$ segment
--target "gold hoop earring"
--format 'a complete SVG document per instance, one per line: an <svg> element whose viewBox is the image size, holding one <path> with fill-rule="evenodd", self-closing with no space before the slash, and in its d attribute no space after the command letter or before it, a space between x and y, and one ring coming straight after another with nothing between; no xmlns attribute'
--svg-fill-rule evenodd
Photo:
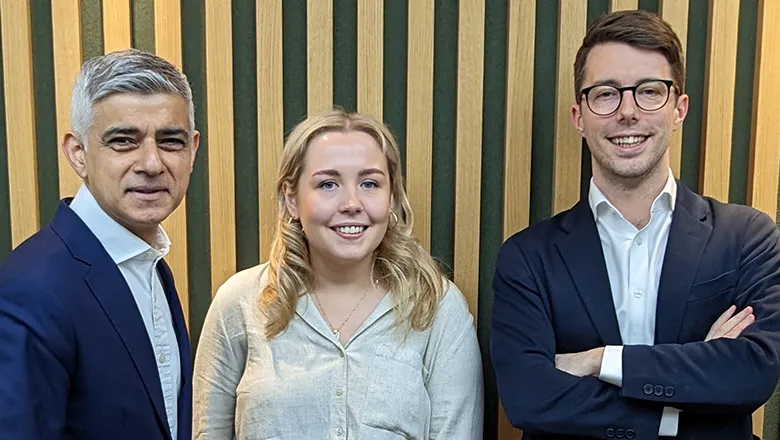
<svg viewBox="0 0 780 440"><path fill-rule="evenodd" d="M399 221L398 217L395 212L391 211L390 214L390 216L393 220L393 222L390 228L393 228L398 225Z"/></svg>

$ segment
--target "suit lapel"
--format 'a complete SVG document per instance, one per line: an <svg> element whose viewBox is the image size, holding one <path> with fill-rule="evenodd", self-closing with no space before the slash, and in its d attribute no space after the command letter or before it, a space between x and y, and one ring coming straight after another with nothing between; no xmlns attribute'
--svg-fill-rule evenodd
<svg viewBox="0 0 780 440"><path fill-rule="evenodd" d="M589 315L604 345L622 345L621 338L601 243L593 216L586 201L580 201L572 210L564 215L561 221L562 232L556 241L556 246L564 262Z"/></svg>
<svg viewBox="0 0 780 440"><path fill-rule="evenodd" d="M673 343L678 342L678 334L682 321L688 296L701 258L713 228L705 221L709 214L709 207L703 199L678 182L677 200L670 229L659 285L656 315L655 344Z"/></svg>
<svg viewBox="0 0 780 440"><path fill-rule="evenodd" d="M67 201L61 204L52 222L52 227L63 240L75 257L90 266L85 281L120 337L138 372L153 405L160 424L164 427L168 438L170 436L157 365L149 337L136 303L130 290L119 269L97 239L89 229L67 205Z"/></svg>

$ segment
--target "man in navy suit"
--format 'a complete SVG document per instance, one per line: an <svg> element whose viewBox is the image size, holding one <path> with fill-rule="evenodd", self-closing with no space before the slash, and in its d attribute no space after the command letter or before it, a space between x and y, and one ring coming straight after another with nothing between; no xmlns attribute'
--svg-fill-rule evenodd
<svg viewBox="0 0 780 440"><path fill-rule="evenodd" d="M62 141L62 152L84 183L74 198L62 201L51 223L10 253L0 268L0 438L32 440L80 439L187 440L191 439L191 355L187 331L171 272L163 259L172 244L159 224L175 210L186 193L200 136L194 128L194 110L191 90L185 76L167 61L146 52L131 50L101 56L86 62L74 85L71 107L71 130Z"/></svg>
<svg viewBox="0 0 780 440"><path fill-rule="evenodd" d="M776 226L768 216L753 209L698 196L672 177L669 161L670 135L682 125L690 103L684 92L684 65L679 38L657 15L639 10L602 16L590 26L575 60L575 102L571 114L575 128L586 140L593 159L589 193L572 208L513 235L501 248L493 284L495 299L492 311L491 352L501 401L512 424L524 430L524 439L680 439L735 440L752 439L751 414L771 396L780 375L780 248Z"/></svg>

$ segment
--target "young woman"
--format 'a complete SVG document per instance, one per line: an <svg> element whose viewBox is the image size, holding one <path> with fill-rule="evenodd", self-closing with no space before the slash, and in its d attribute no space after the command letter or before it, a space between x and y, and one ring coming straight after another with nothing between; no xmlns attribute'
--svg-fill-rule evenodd
<svg viewBox="0 0 780 440"><path fill-rule="evenodd" d="M226 439L482 439L483 395L481 360L473 320L461 291L443 277L432 257L412 237L412 213L402 180L399 150L392 135L384 125L364 115L336 111L309 118L293 129L285 145L278 180L279 222L269 262L237 273L220 287L204 323L194 367L194 439Z"/></svg>

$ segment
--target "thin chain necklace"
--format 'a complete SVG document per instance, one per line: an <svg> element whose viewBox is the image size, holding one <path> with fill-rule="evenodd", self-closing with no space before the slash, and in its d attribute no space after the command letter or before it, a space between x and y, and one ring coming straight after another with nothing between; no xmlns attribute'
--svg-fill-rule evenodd
<svg viewBox="0 0 780 440"><path fill-rule="evenodd" d="M344 319L338 327L334 327L331 323L329 318L325 310L320 302L316 291L313 291L313 296L328 325L335 336L337 340L340 340L340 331L346 323L351 317L365 298L370 290L374 283L370 283L368 287L347 317Z"/></svg>

